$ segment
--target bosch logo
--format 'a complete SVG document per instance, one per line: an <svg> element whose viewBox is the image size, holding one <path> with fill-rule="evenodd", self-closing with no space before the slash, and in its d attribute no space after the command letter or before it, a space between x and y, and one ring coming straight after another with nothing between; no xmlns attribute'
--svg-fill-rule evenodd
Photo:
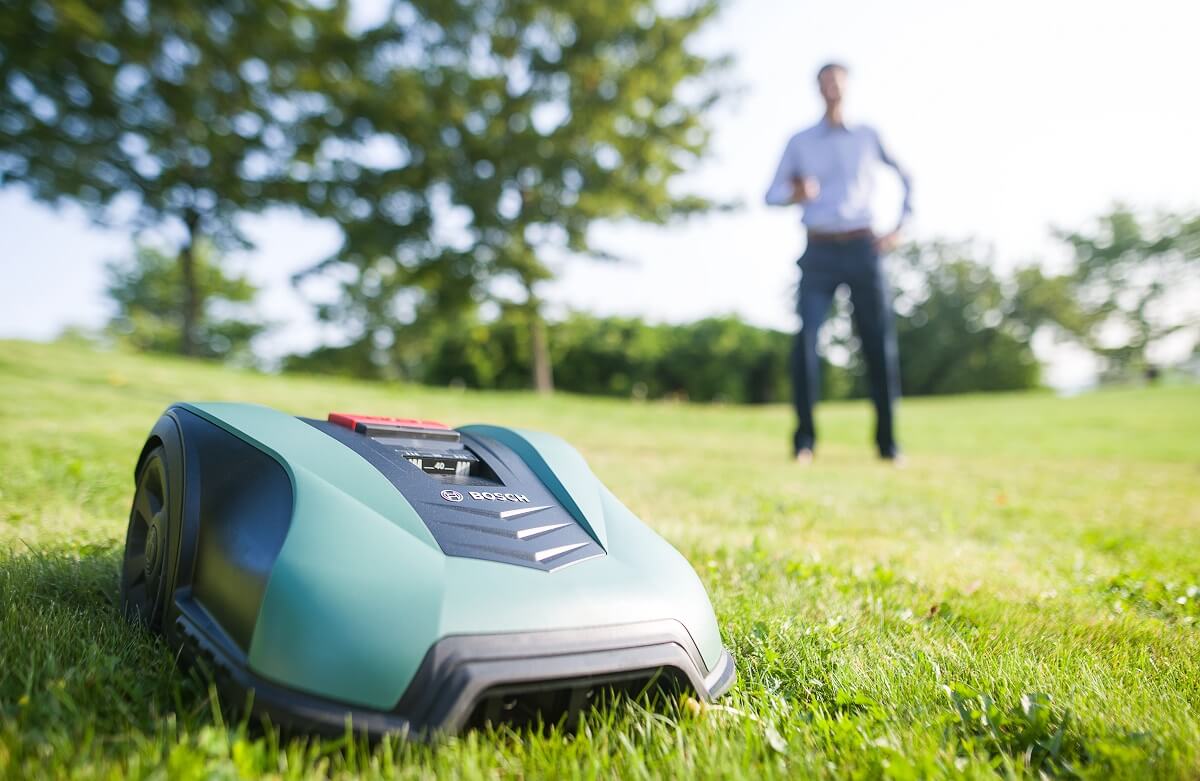
<svg viewBox="0 0 1200 781"><path fill-rule="evenodd" d="M521 494L484 492L470 491L470 498L477 500L484 500L508 502L516 502L527 503L530 501L527 496Z"/></svg>
<svg viewBox="0 0 1200 781"><path fill-rule="evenodd" d="M453 490L448 489L441 491L440 495L443 499L450 502L462 502L464 499L463 493Z"/></svg>

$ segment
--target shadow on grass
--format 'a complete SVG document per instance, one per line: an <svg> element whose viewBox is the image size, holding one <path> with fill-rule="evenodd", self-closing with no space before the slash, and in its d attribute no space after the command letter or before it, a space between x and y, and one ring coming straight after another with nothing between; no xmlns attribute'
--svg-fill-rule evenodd
<svg viewBox="0 0 1200 781"><path fill-rule="evenodd" d="M157 735L180 714L189 719L208 710L207 688L194 675L182 674L166 647L146 633L128 624L118 612L117 577L121 549L116 546L85 546L81 548L17 549L0 550L0 720L7 740L17 740L17 750L47 743L79 746L97 740L108 743Z"/></svg>

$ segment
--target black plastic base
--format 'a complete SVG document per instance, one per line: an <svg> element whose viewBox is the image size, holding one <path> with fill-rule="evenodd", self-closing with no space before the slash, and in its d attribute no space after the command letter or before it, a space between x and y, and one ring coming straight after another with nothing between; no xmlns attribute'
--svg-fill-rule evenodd
<svg viewBox="0 0 1200 781"><path fill-rule="evenodd" d="M348 729L376 737L392 733L419 740L492 722L523 726L537 723L573 725L581 712L613 690L636 695L647 689L692 690L700 699L711 700L723 694L736 679L732 659L726 650L712 671L707 673L696 646L681 622L668 620L605 627L491 635L465 635L442 638L429 649L405 694L390 712L349 706L272 683L249 671L243 653L225 639L220 629L195 602L185 595L178 600L177 632L187 648L213 665L224 697L236 704L250 701L253 715L266 717L272 724L314 733L341 734Z"/></svg>

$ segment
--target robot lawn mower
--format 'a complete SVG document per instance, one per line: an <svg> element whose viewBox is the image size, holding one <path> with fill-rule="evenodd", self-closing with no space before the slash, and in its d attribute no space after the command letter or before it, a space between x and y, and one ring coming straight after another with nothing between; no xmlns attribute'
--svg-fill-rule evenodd
<svg viewBox="0 0 1200 781"><path fill-rule="evenodd" d="M734 681L734 664L722 644L708 596L686 559L633 515L600 483L574 448L548 434L481 424L454 429L429 421L334 414L323 420L297 418L256 404L182 404L169 407L154 427L139 457L121 578L123 611L210 667L226 696L283 726L325 732L355 731L420 737L490 723L551 723L573 719L607 691L634 692L668 685L711 701Z"/></svg>

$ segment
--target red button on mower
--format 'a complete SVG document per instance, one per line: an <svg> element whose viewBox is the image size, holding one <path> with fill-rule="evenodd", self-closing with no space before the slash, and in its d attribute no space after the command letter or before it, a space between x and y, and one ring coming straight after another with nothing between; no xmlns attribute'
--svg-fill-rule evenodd
<svg viewBox="0 0 1200 781"><path fill-rule="evenodd" d="M446 430L450 428L441 422L417 419L330 412L328 416L328 421L365 434L365 430L376 427L395 427Z"/></svg>

